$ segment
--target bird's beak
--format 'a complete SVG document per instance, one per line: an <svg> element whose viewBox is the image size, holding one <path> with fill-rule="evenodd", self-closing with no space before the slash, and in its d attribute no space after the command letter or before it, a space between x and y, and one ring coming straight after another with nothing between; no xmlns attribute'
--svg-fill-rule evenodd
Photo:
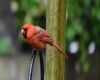
<svg viewBox="0 0 100 80"><path fill-rule="evenodd" d="M23 35L24 39L27 38L27 30L23 29L22 29L20 33Z"/></svg>
<svg viewBox="0 0 100 80"><path fill-rule="evenodd" d="M25 32L22 28L21 33L21 34L25 34Z"/></svg>

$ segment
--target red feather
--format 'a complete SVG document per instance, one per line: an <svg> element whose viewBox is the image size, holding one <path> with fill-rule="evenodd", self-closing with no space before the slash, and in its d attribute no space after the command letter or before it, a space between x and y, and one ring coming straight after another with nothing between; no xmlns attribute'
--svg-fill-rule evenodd
<svg viewBox="0 0 100 80"><path fill-rule="evenodd" d="M58 49L58 52L59 50L61 54L62 53L68 60L68 57L59 46L55 43L54 44L52 38L47 31L37 26L33 26L32 24L25 24L23 27L22 31L21 29L21 34L24 35L28 36L25 38L24 37L24 41L25 41L31 45L33 47L39 49L45 48L46 44L48 44L52 46L53 46ZM24 31L28 30L27 31L27 32Z"/></svg>

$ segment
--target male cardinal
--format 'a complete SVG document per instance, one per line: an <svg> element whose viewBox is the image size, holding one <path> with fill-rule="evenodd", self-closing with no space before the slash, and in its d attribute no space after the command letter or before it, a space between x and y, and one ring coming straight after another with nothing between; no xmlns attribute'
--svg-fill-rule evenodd
<svg viewBox="0 0 100 80"><path fill-rule="evenodd" d="M68 60L68 57L56 43L54 43L52 38L47 31L43 29L38 26L35 26L31 24L26 24L22 27L21 34L23 35L24 39L24 41L28 43L33 47L37 49L41 49L45 48L46 44L48 44L52 46L53 46L58 49L58 52L59 50L61 54L62 53Z"/></svg>

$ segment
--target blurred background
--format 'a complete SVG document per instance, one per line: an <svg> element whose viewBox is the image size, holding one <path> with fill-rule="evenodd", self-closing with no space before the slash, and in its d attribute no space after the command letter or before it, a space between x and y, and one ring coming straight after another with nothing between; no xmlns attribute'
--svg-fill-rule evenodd
<svg viewBox="0 0 100 80"><path fill-rule="evenodd" d="M66 53L68 53L70 60L65 63L65 80L100 80L100 61L99 63L100 57L100 0L66 0L66 20L67 18L66 25L66 44L65 42L66 48ZM32 49L31 48L29 45L23 42L22 36L20 36L20 30L23 24L26 23L33 23L34 25L38 25L45 29L46 25L46 8L47 0L0 0L0 80L27 80L28 69L29 65L30 54ZM38 69L37 75L34 77L38 78L39 73L38 60L37 61L35 64L35 65Z"/></svg>

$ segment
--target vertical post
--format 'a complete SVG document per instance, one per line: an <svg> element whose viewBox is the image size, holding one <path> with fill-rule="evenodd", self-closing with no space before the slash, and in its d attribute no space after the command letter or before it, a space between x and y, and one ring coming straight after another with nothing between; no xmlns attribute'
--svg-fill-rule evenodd
<svg viewBox="0 0 100 80"><path fill-rule="evenodd" d="M55 43L56 42L64 51L65 45L64 45L65 43L65 18L66 20L65 11L65 6L66 8L65 4L66 4L65 0L46 0L48 1L47 4L47 29L50 34L52 37ZM46 55L46 69L45 76L45 80L64 80L64 56L63 56L57 53L60 53L54 48L50 46L47 46Z"/></svg>

